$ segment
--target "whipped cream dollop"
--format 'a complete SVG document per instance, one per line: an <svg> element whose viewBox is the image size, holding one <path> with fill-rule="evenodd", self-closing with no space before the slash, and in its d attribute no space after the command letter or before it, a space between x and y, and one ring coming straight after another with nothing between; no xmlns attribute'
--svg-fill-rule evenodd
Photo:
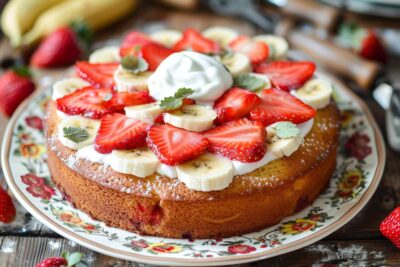
<svg viewBox="0 0 400 267"><path fill-rule="evenodd" d="M185 51L172 54L163 61L152 75L147 80L149 92L152 97L157 100L161 100L166 97L171 96L180 88L184 87L193 89L195 92L189 97L200 103L211 104L221 96L227 90L232 87L233 81L232 76L218 60L210 56L195 52L189 51Z"/></svg>

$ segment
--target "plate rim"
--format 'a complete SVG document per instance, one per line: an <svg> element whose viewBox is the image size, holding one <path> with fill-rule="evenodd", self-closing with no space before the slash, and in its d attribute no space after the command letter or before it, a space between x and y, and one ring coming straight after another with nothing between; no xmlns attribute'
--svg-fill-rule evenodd
<svg viewBox="0 0 400 267"><path fill-rule="evenodd" d="M329 74L323 73L333 84L350 95L351 99L356 101L371 125L377 150L377 166L370 185L358 201L352 207L333 223L320 230L305 237L288 244L273 248L267 251L252 254L229 256L223 256L216 258L195 259L175 258L171 257L167 258L140 254L134 251L128 252L117 249L111 248L81 236L62 226L55 222L38 208L34 206L16 184L11 173L11 168L8 160L9 156L13 130L16 122L23 110L29 105L30 101L42 93L47 87L39 87L33 94L23 101L14 113L7 125L2 142L1 155L1 162L3 169L5 179L13 194L24 207L42 223L65 238L72 240L80 245L102 254L122 259L135 261L150 264L182 266L209 265L219 265L238 264L248 262L257 261L291 252L298 249L305 247L322 239L340 228L347 223L359 213L369 201L375 192L382 178L386 160L386 149L383 137L374 117L365 102L353 92L341 81L337 78Z"/></svg>

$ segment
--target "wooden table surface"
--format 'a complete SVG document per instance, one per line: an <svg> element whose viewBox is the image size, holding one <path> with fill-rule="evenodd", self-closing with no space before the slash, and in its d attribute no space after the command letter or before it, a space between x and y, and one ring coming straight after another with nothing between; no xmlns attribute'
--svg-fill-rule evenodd
<svg viewBox="0 0 400 267"><path fill-rule="evenodd" d="M348 224L324 239L308 247L283 255L262 261L245 264L239 266L400 266L400 251L389 241L382 236L379 231L379 224L388 213L400 203L400 156L387 147L387 159L385 173L379 188L367 206L352 220ZM142 264L120 260L96 253L58 235L40 223L28 213L16 202L18 210L17 219L10 225L0 225L0 267L18 266L31 266L45 258L58 255L63 251L81 251L86 255L85 260L92 266L147 266ZM251 25L241 21L213 16L209 14L180 12L151 7L153 8L144 8L129 18L98 35L96 39L99 46L111 38L120 38L123 33L132 28L141 28L143 31L165 27L180 29L190 26L202 29L212 25L226 25L235 28L243 33L252 34L256 32ZM362 96L372 111L383 132L385 133L384 111L367 95ZM400 84L400 62L393 62L388 68L392 77ZM7 42L3 41L0 47L0 58L16 53L9 47ZM3 117L0 121L0 130L5 128L6 122ZM4 182L0 177L0 183Z"/></svg>

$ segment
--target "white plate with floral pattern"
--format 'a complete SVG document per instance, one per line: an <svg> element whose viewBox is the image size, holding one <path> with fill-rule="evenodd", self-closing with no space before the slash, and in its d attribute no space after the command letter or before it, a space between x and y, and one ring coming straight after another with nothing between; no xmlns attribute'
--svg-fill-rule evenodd
<svg viewBox="0 0 400 267"><path fill-rule="evenodd" d="M271 257L299 249L319 240L341 227L357 214L369 200L378 186L383 171L385 160L385 149L381 134L369 110L361 100L343 85L335 80L335 97L342 114L342 127L336 171L326 191L310 206L292 216L285 218L281 223L258 232L223 239L189 240L143 236L107 226L103 223L92 219L86 214L72 207L63 197L51 181L46 161L46 153L41 120L45 113L45 106L50 94L51 89L38 91L20 106L10 121L3 141L2 154L2 164L6 179L14 194L24 207L43 223L61 235L95 251L115 257L146 263L168 265L220 265L244 263Z"/></svg>

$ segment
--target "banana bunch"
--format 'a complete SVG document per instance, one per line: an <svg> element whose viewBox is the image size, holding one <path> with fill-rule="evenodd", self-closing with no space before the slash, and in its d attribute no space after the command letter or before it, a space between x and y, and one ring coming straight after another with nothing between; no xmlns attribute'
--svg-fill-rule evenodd
<svg viewBox="0 0 400 267"><path fill-rule="evenodd" d="M114 22L120 18L129 14L138 3L138 0L10 0L4 9L1 19L1 26L4 33L10 38L12 45L17 46L28 46L33 44L60 27L70 24L75 21L82 21L86 22L90 29L95 31Z"/></svg>

